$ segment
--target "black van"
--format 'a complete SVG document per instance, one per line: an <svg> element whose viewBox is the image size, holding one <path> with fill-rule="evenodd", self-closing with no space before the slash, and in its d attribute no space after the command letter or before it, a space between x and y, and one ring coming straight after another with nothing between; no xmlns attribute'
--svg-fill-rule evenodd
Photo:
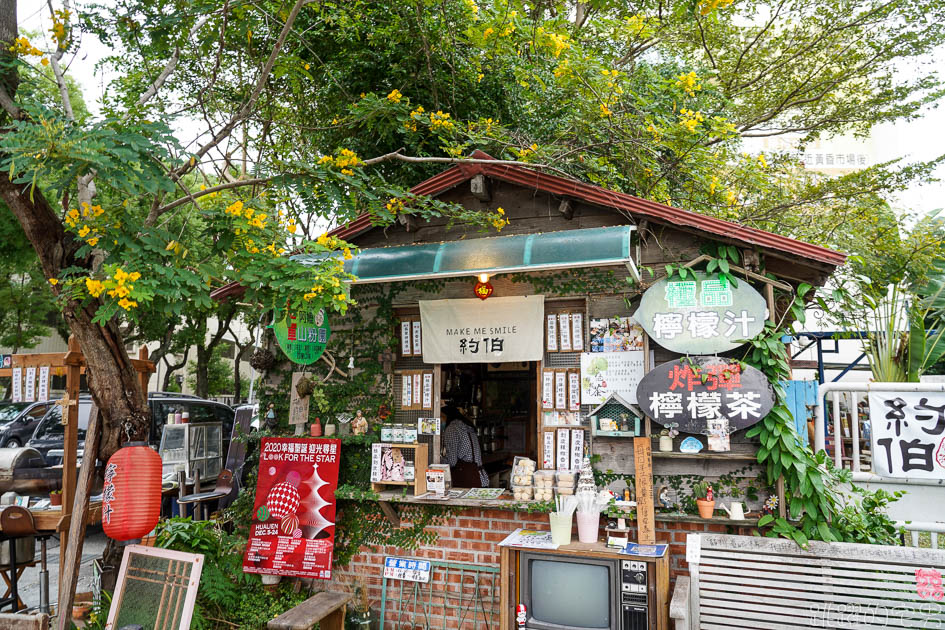
<svg viewBox="0 0 945 630"><path fill-rule="evenodd" d="M156 448L159 444L162 432L168 416L178 411L187 412L191 423L221 422L223 427L223 453L227 452L235 412L227 405L185 394L158 392L151 392L148 396L152 419L149 441ZM27 446L34 448L42 454L47 466L61 464L63 456L64 426L61 421L61 407L54 404L38 424ZM92 402L90 395L81 395L79 399L78 428L79 455L81 459Z"/></svg>
<svg viewBox="0 0 945 630"><path fill-rule="evenodd" d="M52 405L56 404L55 401L37 402L6 402L0 403L0 447L9 448L17 448L22 446L31 438L36 426Z"/></svg>

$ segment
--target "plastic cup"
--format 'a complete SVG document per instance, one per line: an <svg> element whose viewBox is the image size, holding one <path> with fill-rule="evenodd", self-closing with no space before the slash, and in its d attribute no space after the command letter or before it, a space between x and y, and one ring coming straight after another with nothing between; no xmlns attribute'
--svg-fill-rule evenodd
<svg viewBox="0 0 945 630"><path fill-rule="evenodd" d="M571 543L572 521L572 513L561 513L553 512L549 514L550 527L553 543L557 545L567 545Z"/></svg>
<svg viewBox="0 0 945 630"><path fill-rule="evenodd" d="M577 512L578 534L578 538L581 543L596 543L598 539L600 512L589 513Z"/></svg>

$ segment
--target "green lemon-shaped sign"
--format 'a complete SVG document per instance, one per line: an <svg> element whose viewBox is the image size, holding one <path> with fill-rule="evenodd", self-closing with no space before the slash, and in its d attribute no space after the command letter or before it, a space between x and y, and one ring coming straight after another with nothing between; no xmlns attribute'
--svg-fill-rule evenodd
<svg viewBox="0 0 945 630"><path fill-rule="evenodd" d="M288 358L295 363L305 365L311 364L320 358L325 349L331 334L325 310L321 308L317 311L303 311L294 313L275 311L275 322L272 327L276 339L279 345Z"/></svg>
<svg viewBox="0 0 945 630"><path fill-rule="evenodd" d="M264 506L260 506L257 512L258 521L263 522L267 520L269 516L269 512L267 506L263 505Z"/></svg>

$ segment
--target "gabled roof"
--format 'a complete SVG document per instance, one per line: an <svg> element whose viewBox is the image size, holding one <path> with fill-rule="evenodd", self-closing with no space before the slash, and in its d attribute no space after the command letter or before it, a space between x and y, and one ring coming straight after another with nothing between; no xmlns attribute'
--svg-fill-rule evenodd
<svg viewBox="0 0 945 630"><path fill-rule="evenodd" d="M836 266L842 265L846 258L845 254L826 248L758 229L680 209L572 179L560 177L517 165L478 163L460 163L414 186L410 192L416 195L436 196L480 174L498 180L519 185L562 197L569 197L591 204L630 213L635 217L669 225L686 227L747 244ZM346 240L350 240L374 227L369 214L365 213L350 222L331 231L330 235ZM496 160L492 156L477 150L469 157L480 160Z"/></svg>

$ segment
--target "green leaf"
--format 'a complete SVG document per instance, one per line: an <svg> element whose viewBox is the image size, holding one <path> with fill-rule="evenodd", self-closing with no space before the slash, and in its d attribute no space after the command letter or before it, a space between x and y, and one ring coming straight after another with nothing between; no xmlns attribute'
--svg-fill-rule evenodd
<svg viewBox="0 0 945 630"><path fill-rule="evenodd" d="M729 274L730 269L728 261L724 259L719 259L718 262L720 270L725 274Z"/></svg>

